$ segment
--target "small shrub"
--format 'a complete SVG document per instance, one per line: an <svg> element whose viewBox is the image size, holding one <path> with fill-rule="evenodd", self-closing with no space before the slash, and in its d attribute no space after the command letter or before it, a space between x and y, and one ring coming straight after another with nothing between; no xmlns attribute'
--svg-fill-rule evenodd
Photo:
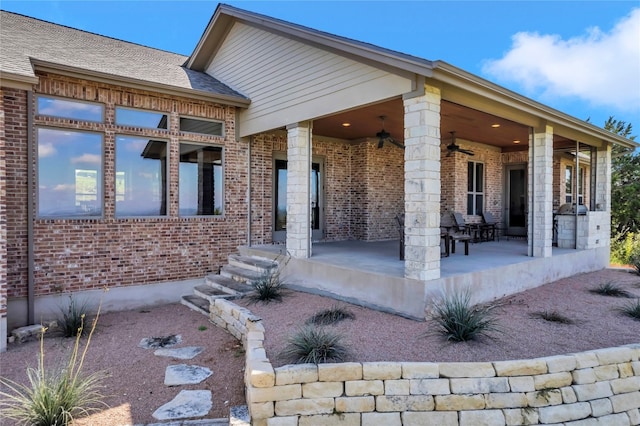
<svg viewBox="0 0 640 426"><path fill-rule="evenodd" d="M274 301L281 302L287 290L285 285L281 278L281 271L288 261L283 263L281 267L275 267L264 272L261 277L252 283L253 291L247 295L248 299L254 303L260 302L267 303Z"/></svg>
<svg viewBox="0 0 640 426"><path fill-rule="evenodd" d="M640 252L634 254L630 257L629 264L633 269L635 274L640 275Z"/></svg>
<svg viewBox="0 0 640 426"><path fill-rule="evenodd" d="M535 312L530 315L535 318L539 318L551 322L555 322L563 324L574 324L574 321L555 310L550 311L545 311Z"/></svg>
<svg viewBox="0 0 640 426"><path fill-rule="evenodd" d="M84 326L83 328L84 321L89 312L88 302L79 302L73 295L69 295L69 301L67 307L61 307L60 310L61 315L58 318L58 324L64 337L72 337L76 336L80 329L84 335L88 331Z"/></svg>
<svg viewBox="0 0 640 426"><path fill-rule="evenodd" d="M589 290L591 293L608 296L615 297L623 297L628 298L633 296L631 294L612 282L605 282L607 283L602 283L595 288Z"/></svg>
<svg viewBox="0 0 640 426"><path fill-rule="evenodd" d="M328 329L320 327L310 326L304 326L288 338L286 346L282 352L282 356L294 363L313 363L315 364L333 362L341 362L345 360L349 353L347 348L342 341L343 336Z"/></svg>
<svg viewBox="0 0 640 426"><path fill-rule="evenodd" d="M459 342L473 340L482 336L489 337L491 333L499 331L494 311L497 305L493 304L471 305L470 301L471 297L469 291L447 295L439 302L434 305L434 311L432 318L435 322L437 326L436 332L442 333L448 341Z"/></svg>
<svg viewBox="0 0 640 426"><path fill-rule="evenodd" d="M620 308L619 307L620 312L621 312L626 315L637 320L640 320L640 299L636 299L635 302L631 302Z"/></svg>
<svg viewBox="0 0 640 426"><path fill-rule="evenodd" d="M198 328L199 331L204 331L208 329L206 326L202 325L201 324Z"/></svg>
<svg viewBox="0 0 640 426"><path fill-rule="evenodd" d="M27 367L28 384L24 385L5 378L0 377L0 382L8 391L0 391L0 417L14 420L18 425L52 426L66 426L73 422L74 417L87 415L108 406L102 401L103 396L100 392L102 380L105 376L104 372L98 372L87 375L83 373L82 368L91 339L95 330L100 310L99 306L96 316L93 320L84 348L80 351L80 340L84 326L84 317L82 317L80 326L76 333L75 343L66 364L51 368L45 368L44 355L44 333L41 334L39 360L37 368Z"/></svg>
<svg viewBox="0 0 640 426"><path fill-rule="evenodd" d="M324 325L328 325L332 324L348 319L355 320L355 315L347 309L335 305L328 309L323 310L317 313L307 320L305 324Z"/></svg>

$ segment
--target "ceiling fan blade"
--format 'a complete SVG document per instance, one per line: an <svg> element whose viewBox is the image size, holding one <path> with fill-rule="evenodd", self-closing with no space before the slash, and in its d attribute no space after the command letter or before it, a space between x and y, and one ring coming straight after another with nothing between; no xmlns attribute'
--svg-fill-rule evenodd
<svg viewBox="0 0 640 426"><path fill-rule="evenodd" d="M476 155L472 152L472 151L464 149L458 149L459 152L472 156Z"/></svg>
<svg viewBox="0 0 640 426"><path fill-rule="evenodd" d="M383 138L379 138L378 144L377 147L378 149L382 148L384 144L384 140Z"/></svg>
<svg viewBox="0 0 640 426"><path fill-rule="evenodd" d="M392 143L394 145L402 149L405 149L405 146L394 139L393 138L389 138L388 141Z"/></svg>

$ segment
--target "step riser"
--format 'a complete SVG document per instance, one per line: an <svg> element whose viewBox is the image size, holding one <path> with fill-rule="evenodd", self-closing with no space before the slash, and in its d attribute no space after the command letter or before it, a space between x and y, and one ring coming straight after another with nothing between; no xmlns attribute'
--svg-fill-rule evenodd
<svg viewBox="0 0 640 426"><path fill-rule="evenodd" d="M262 277L264 275L254 271L239 268L230 265L226 265L221 268L220 275L236 280L236 281L251 285L253 283L260 280Z"/></svg>
<svg viewBox="0 0 640 426"><path fill-rule="evenodd" d="M256 258L236 255L237 254L233 254L228 256L228 264L236 267L253 271L257 272L260 274L264 274L268 273L278 266L275 262L269 259Z"/></svg>
<svg viewBox="0 0 640 426"><path fill-rule="evenodd" d="M205 284L211 287L229 294L229 295L234 296L240 297L244 295L245 293L226 287L214 281L207 276L206 278L205 276ZM250 291L250 289L247 290Z"/></svg>
<svg viewBox="0 0 640 426"><path fill-rule="evenodd" d="M239 296L231 294L223 295L217 295L213 296L207 295L195 289L194 290L194 294L199 297L209 301L209 303L213 303L217 299L221 299L232 300L237 298Z"/></svg>
<svg viewBox="0 0 640 426"><path fill-rule="evenodd" d="M184 305L195 311L199 312L203 314L208 317L209 317L210 312L201 308L201 307L195 304L194 304L187 300L183 297L180 302Z"/></svg>

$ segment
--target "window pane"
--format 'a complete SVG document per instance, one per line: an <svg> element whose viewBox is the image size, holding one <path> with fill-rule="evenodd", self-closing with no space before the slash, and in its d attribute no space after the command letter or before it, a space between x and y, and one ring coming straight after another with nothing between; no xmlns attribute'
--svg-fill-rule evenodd
<svg viewBox="0 0 640 426"><path fill-rule="evenodd" d="M476 195L476 199L475 212L474 214L479 215L481 215L483 211L483 195L479 194L480 195Z"/></svg>
<svg viewBox="0 0 640 426"><path fill-rule="evenodd" d="M180 148L179 191L179 209L180 215L222 215L222 148L181 143Z"/></svg>
<svg viewBox="0 0 640 426"><path fill-rule="evenodd" d="M483 191L483 164L481 163L476 163L476 174L475 181L476 186L475 191L478 192L482 193Z"/></svg>
<svg viewBox="0 0 640 426"><path fill-rule="evenodd" d="M468 162L468 192L472 192L474 189L474 162Z"/></svg>
<svg viewBox="0 0 640 426"><path fill-rule="evenodd" d="M566 194L572 194L572 180L573 182L572 175L572 167L568 166L567 166L565 170L565 190Z"/></svg>
<svg viewBox="0 0 640 426"><path fill-rule="evenodd" d="M98 134L64 130L57 130L40 128L37 132L38 144L38 217L57 217L98 216L102 215L102 169L103 165L102 150L102 135Z"/></svg>
<svg viewBox="0 0 640 426"><path fill-rule="evenodd" d="M103 106L99 104L78 101L65 99L61 99L42 96L38 96L37 114L56 117L88 121L103 122Z"/></svg>
<svg viewBox="0 0 640 426"><path fill-rule="evenodd" d="M467 197L467 215L474 215L474 198L473 194L468 194Z"/></svg>
<svg viewBox="0 0 640 426"><path fill-rule="evenodd" d="M166 214L166 186L167 142L124 136L116 136L116 216L157 216Z"/></svg>
<svg viewBox="0 0 640 426"><path fill-rule="evenodd" d="M180 117L180 131L187 132L204 134L218 136L223 136L223 123L221 122L212 121L189 118L184 118Z"/></svg>
<svg viewBox="0 0 640 426"><path fill-rule="evenodd" d="M137 127L147 128L168 129L168 119L166 114L118 107L116 110L116 124Z"/></svg>

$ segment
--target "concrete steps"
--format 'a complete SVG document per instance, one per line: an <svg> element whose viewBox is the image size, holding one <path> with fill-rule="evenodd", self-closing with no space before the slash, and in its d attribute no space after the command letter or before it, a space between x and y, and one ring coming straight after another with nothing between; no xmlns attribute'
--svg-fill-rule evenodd
<svg viewBox="0 0 640 426"><path fill-rule="evenodd" d="M222 267L219 274L210 274L205 277L203 284L195 287L192 294L182 296L181 303L196 311L209 317L209 306L217 299L229 299L240 298L249 293L253 290L252 284L276 271L279 265L275 260L252 256L245 256L237 254L231 254L228 258L228 264Z"/></svg>

